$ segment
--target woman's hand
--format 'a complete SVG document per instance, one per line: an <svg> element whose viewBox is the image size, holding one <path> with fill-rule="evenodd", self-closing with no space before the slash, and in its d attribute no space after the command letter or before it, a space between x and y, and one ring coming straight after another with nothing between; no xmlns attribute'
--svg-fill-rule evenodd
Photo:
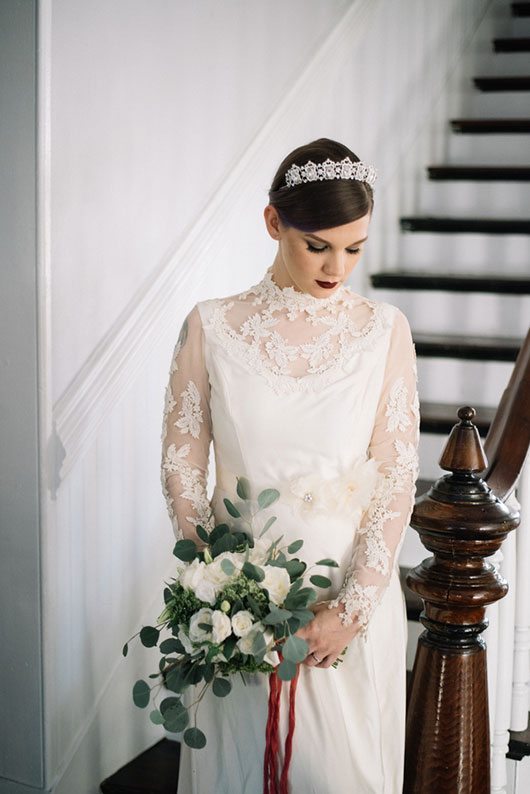
<svg viewBox="0 0 530 794"><path fill-rule="evenodd" d="M327 601L321 601L311 607L315 614L314 619L294 633L297 636L303 638L309 645L309 654L302 663L313 667L327 668L331 666L349 643L356 635L360 629L359 621L354 617L352 625L344 626L341 621L340 614L343 610L342 606L327 609ZM313 653L321 661L317 662L312 654Z"/></svg>

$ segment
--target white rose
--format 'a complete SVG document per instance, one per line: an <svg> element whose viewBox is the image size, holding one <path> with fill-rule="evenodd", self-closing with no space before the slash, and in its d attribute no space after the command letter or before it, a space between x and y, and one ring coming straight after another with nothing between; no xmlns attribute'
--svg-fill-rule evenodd
<svg viewBox="0 0 530 794"><path fill-rule="evenodd" d="M218 557L213 562L207 565L204 571L205 579L213 584L217 591L225 585L231 577L224 572L221 566L221 561Z"/></svg>
<svg viewBox="0 0 530 794"><path fill-rule="evenodd" d="M194 590L199 581L203 578L203 570L205 566L205 563L196 558L181 572L179 579L180 584L185 588Z"/></svg>
<svg viewBox="0 0 530 794"><path fill-rule="evenodd" d="M285 599L290 589L291 585L289 574L285 568L274 566L264 566L265 578L259 584L261 588L266 588L269 593L270 600L277 605L281 605Z"/></svg>
<svg viewBox="0 0 530 794"><path fill-rule="evenodd" d="M276 651L268 651L264 656L263 661L275 667L279 665L280 661L280 657Z"/></svg>
<svg viewBox="0 0 530 794"><path fill-rule="evenodd" d="M253 616L248 610L241 610L234 614L231 621L234 634L240 637L245 636L252 628L254 624L253 621Z"/></svg>
<svg viewBox="0 0 530 794"><path fill-rule="evenodd" d="M219 610L214 610L212 618L212 623L213 627L212 638L214 643L219 644L221 643L231 634L232 630L230 618L223 612Z"/></svg>
<svg viewBox="0 0 530 794"><path fill-rule="evenodd" d="M259 629L254 629L238 640L237 645L240 650L243 654L252 654L252 647L256 634Z"/></svg>
<svg viewBox="0 0 530 794"><path fill-rule="evenodd" d="M198 626L199 623L205 623L211 625L213 624L212 615L213 613L211 609L207 608L203 608L193 615L190 621L189 636L191 641L197 643L211 639L211 631L206 631Z"/></svg>
<svg viewBox="0 0 530 794"><path fill-rule="evenodd" d="M209 603L212 605L215 603L216 597L216 590L215 586L211 582L206 579L201 579L196 585L194 589L195 594L197 598L201 601Z"/></svg>
<svg viewBox="0 0 530 794"><path fill-rule="evenodd" d="M269 549L271 544L271 540L266 540L262 538L257 538L254 542L254 548L249 550L249 561L254 564L261 565L265 563L269 556Z"/></svg>

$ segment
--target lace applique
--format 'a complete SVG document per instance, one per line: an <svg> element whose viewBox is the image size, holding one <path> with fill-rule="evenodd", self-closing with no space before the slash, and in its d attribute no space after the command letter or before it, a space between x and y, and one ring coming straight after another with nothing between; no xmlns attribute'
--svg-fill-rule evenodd
<svg viewBox="0 0 530 794"><path fill-rule="evenodd" d="M293 287L281 288L272 280L272 268L269 268L261 282L237 296L237 300L220 299L213 301L213 310L206 325L213 329L225 348L251 371L263 375L275 391L280 394L317 388L330 382L342 372L345 364L355 352L370 349L376 340L391 323L392 307L387 303L371 301L354 293L344 285L340 285L331 297L321 299L307 293L296 291ZM297 321L319 328L320 332L301 344L291 344L278 330L278 326L285 327L285 319L291 322ZM246 301L249 306L261 306L260 311L252 314L234 329L225 316L240 301ZM368 307L370 314L369 319L360 329L352 317L352 310L360 301ZM301 375L293 375L293 363L305 368ZM306 314L305 321L300 318L301 313ZM254 300L249 303L248 296L253 296Z"/></svg>
<svg viewBox="0 0 530 794"><path fill-rule="evenodd" d="M193 468L186 459L191 449L189 442L177 448L173 442L168 448L163 460L162 471L162 486L169 513L176 531L177 539L182 539L184 536L181 529L176 522L173 506L173 499L169 493L167 485L170 475L178 474L184 490L179 493L179 497L185 498L191 502L197 514L196 516L185 516L186 520L190 522L194 528L199 523L209 531L213 530L215 523L214 515L203 484L201 470Z"/></svg>
<svg viewBox="0 0 530 794"><path fill-rule="evenodd" d="M408 391L402 376L395 381L390 390L385 416L388 416L387 429L388 432L393 432L398 429L403 433L411 424L411 420L408 413L408 407L407 403L408 397Z"/></svg>
<svg viewBox="0 0 530 794"><path fill-rule="evenodd" d="M180 418L173 424L180 429L180 433L190 433L195 439L199 438L200 429L200 425L203 421L203 415L200 403L200 395L196 385L192 380L189 380L186 389L181 393L182 401L182 407L179 413Z"/></svg>
<svg viewBox="0 0 530 794"><path fill-rule="evenodd" d="M366 524L358 529L359 534L368 536L366 540L366 566L385 575L389 573L388 561L392 557L384 538L384 526L386 522L401 515L400 511L392 511L390 507L393 497L411 487L419 472L418 454L414 443L395 439L393 443L397 453L395 464L381 480L375 490L373 500L368 509ZM341 622L345 625L351 625L356 614L361 628L358 634L366 639L366 631L372 613L378 602L378 585L363 586L357 581L354 561L348 567L343 585L337 598L329 602L328 608L336 607L343 603L346 610L340 613ZM413 499L411 498L410 510L405 518L404 526L408 525L413 507Z"/></svg>

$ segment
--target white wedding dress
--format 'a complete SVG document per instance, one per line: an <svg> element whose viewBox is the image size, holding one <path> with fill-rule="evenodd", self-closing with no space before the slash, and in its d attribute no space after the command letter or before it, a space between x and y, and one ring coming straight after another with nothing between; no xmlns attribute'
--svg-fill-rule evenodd
<svg viewBox="0 0 530 794"><path fill-rule="evenodd" d="M301 664L296 696L296 722L289 773L290 794L402 794L406 692L406 610L398 572L398 556L413 506L418 468L419 417L415 352L408 321L398 307L361 296L343 284L330 296L321 299L291 288L280 288L273 280L271 266L257 285L233 297L198 301L184 321L172 359L165 404L162 437L162 485L176 538L193 537L196 522L212 529L216 523L237 524L224 507L223 497L241 506L236 490L238 475L249 479L255 508L262 488L278 488L280 499L256 515L253 531L256 537L270 515L277 516L265 538L283 535L282 545L301 538L305 543L297 554L310 565L325 557L337 560L339 568L315 567L308 574L320 573L332 579L331 588L318 590L318 599L345 604L347 614L358 614L362 629L350 643L339 667L319 668ZM233 690L226 698L215 697L209 687L198 708L197 724L207 736L207 747L195 751L182 742L177 794L261 794L269 686L265 673L231 676ZM280 772L288 723L289 683L283 681L280 712ZM216 485L210 500L206 494L210 441L215 453Z"/></svg>

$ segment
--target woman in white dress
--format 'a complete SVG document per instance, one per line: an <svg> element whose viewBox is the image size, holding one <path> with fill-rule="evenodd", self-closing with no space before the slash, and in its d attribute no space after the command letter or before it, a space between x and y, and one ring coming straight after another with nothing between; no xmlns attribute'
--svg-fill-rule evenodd
<svg viewBox="0 0 530 794"><path fill-rule="evenodd" d="M259 282L237 295L197 302L184 321L172 358L164 412L162 439L162 485L175 536L197 539L194 525L236 524L226 511L224 497L244 509L236 491L237 477L245 476L251 484L253 500L263 488L278 488L280 499L255 517L252 531L256 537L271 514L278 518L272 526L285 544L303 538L300 556L310 566L324 557L336 560L340 567L311 569L329 576L332 584L312 607L316 617L296 633L307 641L310 651L300 668L296 694L296 720L289 771L290 794L402 794L406 690L406 609L398 572L398 556L413 506L418 468L419 417L415 352L408 321L398 307L358 295L345 284L366 246L373 203L375 172L344 145L322 138L294 151L285 158L274 177L264 215L268 233L279 243L276 257ZM228 698L216 698L209 687L199 706L197 723L207 735L207 747L195 750L182 743L177 794L261 794L264 786L264 757L269 689L268 675L257 673L231 677L233 688ZM280 703L280 770L288 727L289 687L283 684ZM206 492L210 444L213 440L217 483L210 500ZM346 647L338 667L331 666ZM188 704L196 695L190 687Z"/></svg>

